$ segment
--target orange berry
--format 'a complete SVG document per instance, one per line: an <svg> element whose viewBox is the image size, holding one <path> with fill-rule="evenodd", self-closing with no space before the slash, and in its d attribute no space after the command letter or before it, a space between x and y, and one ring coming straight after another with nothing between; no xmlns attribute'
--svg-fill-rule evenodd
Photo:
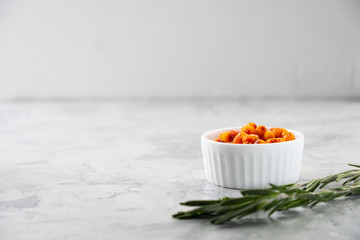
<svg viewBox="0 0 360 240"><path fill-rule="evenodd" d="M294 137L293 133L289 132L288 133L284 135L283 140L284 141L288 141L295 140L295 135Z"/></svg>
<svg viewBox="0 0 360 240"><path fill-rule="evenodd" d="M259 125L255 130L255 134L256 134L261 138L263 139L264 137L264 135L267 130L265 126L261 125Z"/></svg>
<svg viewBox="0 0 360 240"><path fill-rule="evenodd" d="M271 131L266 131L264 134L264 135L263 139L266 140L270 139L271 138L275 138L275 134Z"/></svg>
<svg viewBox="0 0 360 240"><path fill-rule="evenodd" d="M242 138L243 140L243 137L247 135L246 133L242 132L241 132L237 134L233 140L233 143L239 144L243 143Z"/></svg>
<svg viewBox="0 0 360 240"><path fill-rule="evenodd" d="M230 133L234 138L239 132L240 131L231 130Z"/></svg>
<svg viewBox="0 0 360 240"><path fill-rule="evenodd" d="M282 133L280 128L270 128L269 130L273 132L275 135L275 137L277 137L281 136L281 132Z"/></svg>
<svg viewBox="0 0 360 240"><path fill-rule="evenodd" d="M284 141L280 138L270 138L266 140L266 143L274 143L280 142Z"/></svg>
<svg viewBox="0 0 360 240"><path fill-rule="evenodd" d="M249 125L245 125L245 126L241 128L241 131L246 133L247 134L254 134L255 132L255 130L253 126Z"/></svg>
<svg viewBox="0 0 360 240"><path fill-rule="evenodd" d="M281 137L284 137L288 132L285 128L282 133Z"/></svg>
<svg viewBox="0 0 360 240"><path fill-rule="evenodd" d="M270 128L270 131L274 132L275 136L275 137L279 138L277 137L282 137L283 132L286 131L287 133L287 130L283 128Z"/></svg>
<svg viewBox="0 0 360 240"><path fill-rule="evenodd" d="M250 134L245 136L242 138L243 143L248 144L252 144L256 142L257 139L258 141L259 136L254 134Z"/></svg>
<svg viewBox="0 0 360 240"><path fill-rule="evenodd" d="M233 140L233 143L239 144L242 143L241 133L238 133Z"/></svg>
<svg viewBox="0 0 360 240"><path fill-rule="evenodd" d="M253 127L255 130L257 127L257 125L255 123L251 122L250 122L246 125L249 125Z"/></svg>
<svg viewBox="0 0 360 240"><path fill-rule="evenodd" d="M263 141L265 140L259 139L257 140L256 140L255 144L264 144L267 142Z"/></svg>
<svg viewBox="0 0 360 240"><path fill-rule="evenodd" d="M224 131L221 135L221 138L222 142L229 143L227 142L232 142L233 138L231 132L229 131L225 132Z"/></svg>

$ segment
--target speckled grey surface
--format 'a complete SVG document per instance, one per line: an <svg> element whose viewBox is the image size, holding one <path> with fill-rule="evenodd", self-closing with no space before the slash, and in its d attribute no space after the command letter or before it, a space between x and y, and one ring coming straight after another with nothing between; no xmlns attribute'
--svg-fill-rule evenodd
<svg viewBox="0 0 360 240"><path fill-rule="evenodd" d="M360 102L328 100L215 100L145 100L62 102L0 102L0 239L197 239L312 239L360 239L360 198L345 199L321 205L312 210L300 209L270 220L263 216L255 216L244 221L216 227L205 221L181 221L172 219L170 214L186 209L177 204L182 201L194 199L209 199L227 196L239 196L238 191L217 187L206 181L203 169L200 146L200 134L204 131L217 128L242 125L250 120L267 125L291 128L303 132L305 136L305 146L301 179L303 181L348 169L346 163L360 163Z"/></svg>

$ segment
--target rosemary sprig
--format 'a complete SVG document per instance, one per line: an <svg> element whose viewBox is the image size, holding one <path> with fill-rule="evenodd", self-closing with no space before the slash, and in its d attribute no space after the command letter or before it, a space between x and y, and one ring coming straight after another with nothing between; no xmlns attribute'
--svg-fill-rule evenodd
<svg viewBox="0 0 360 240"><path fill-rule="evenodd" d="M217 200L199 200L180 203L182 205L196 207L195 209L185 212L179 212L172 216L177 219L211 219L211 224L222 224L234 218L239 219L254 213L262 211L267 212L269 216L278 211L286 211L293 208L307 206L311 208L321 202L327 202L343 196L356 195L360 194L360 165L348 164L356 169L354 169L325 177L326 178L315 179L301 185L292 184L284 185L276 185L270 184L271 188L244 190L240 191L243 197L233 198L225 198ZM338 182L341 180L345 180L341 186L315 192L315 190L320 189L333 182Z"/></svg>

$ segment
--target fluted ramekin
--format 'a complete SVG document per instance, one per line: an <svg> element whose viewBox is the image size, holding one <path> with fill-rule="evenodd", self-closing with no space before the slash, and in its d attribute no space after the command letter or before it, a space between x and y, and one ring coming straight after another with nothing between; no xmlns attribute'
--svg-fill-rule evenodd
<svg viewBox="0 0 360 240"><path fill-rule="evenodd" d="M298 181L300 175L304 144L304 135L296 130L286 129L294 134L295 140L285 142L265 144L237 144L223 143L214 141L221 132L232 130L240 130L240 127L218 129L206 132L201 137L201 145L206 176L209 181L219 186L238 189L265 188L269 186L269 183L280 185L294 183Z"/></svg>

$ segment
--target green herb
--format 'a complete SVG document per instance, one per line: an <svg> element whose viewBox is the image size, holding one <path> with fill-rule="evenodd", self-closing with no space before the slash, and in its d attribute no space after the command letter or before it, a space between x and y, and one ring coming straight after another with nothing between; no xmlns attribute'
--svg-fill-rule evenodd
<svg viewBox="0 0 360 240"><path fill-rule="evenodd" d="M233 198L225 198L217 200L199 200L180 203L182 205L196 207L195 209L185 212L179 212L172 216L177 219L210 219L212 224L222 224L234 218L239 219L254 213L262 211L267 212L270 217L275 211L286 211L293 208L300 207L313 207L319 203L323 202L327 202L343 196L357 195L360 194L360 165L348 164L356 169L354 169L325 177L326 178L315 179L301 185L294 184L282 185L276 185L270 184L271 188L244 190L240 191L243 197ZM321 189L332 182L339 182L340 180L344 181L341 186L315 192L315 190Z"/></svg>

